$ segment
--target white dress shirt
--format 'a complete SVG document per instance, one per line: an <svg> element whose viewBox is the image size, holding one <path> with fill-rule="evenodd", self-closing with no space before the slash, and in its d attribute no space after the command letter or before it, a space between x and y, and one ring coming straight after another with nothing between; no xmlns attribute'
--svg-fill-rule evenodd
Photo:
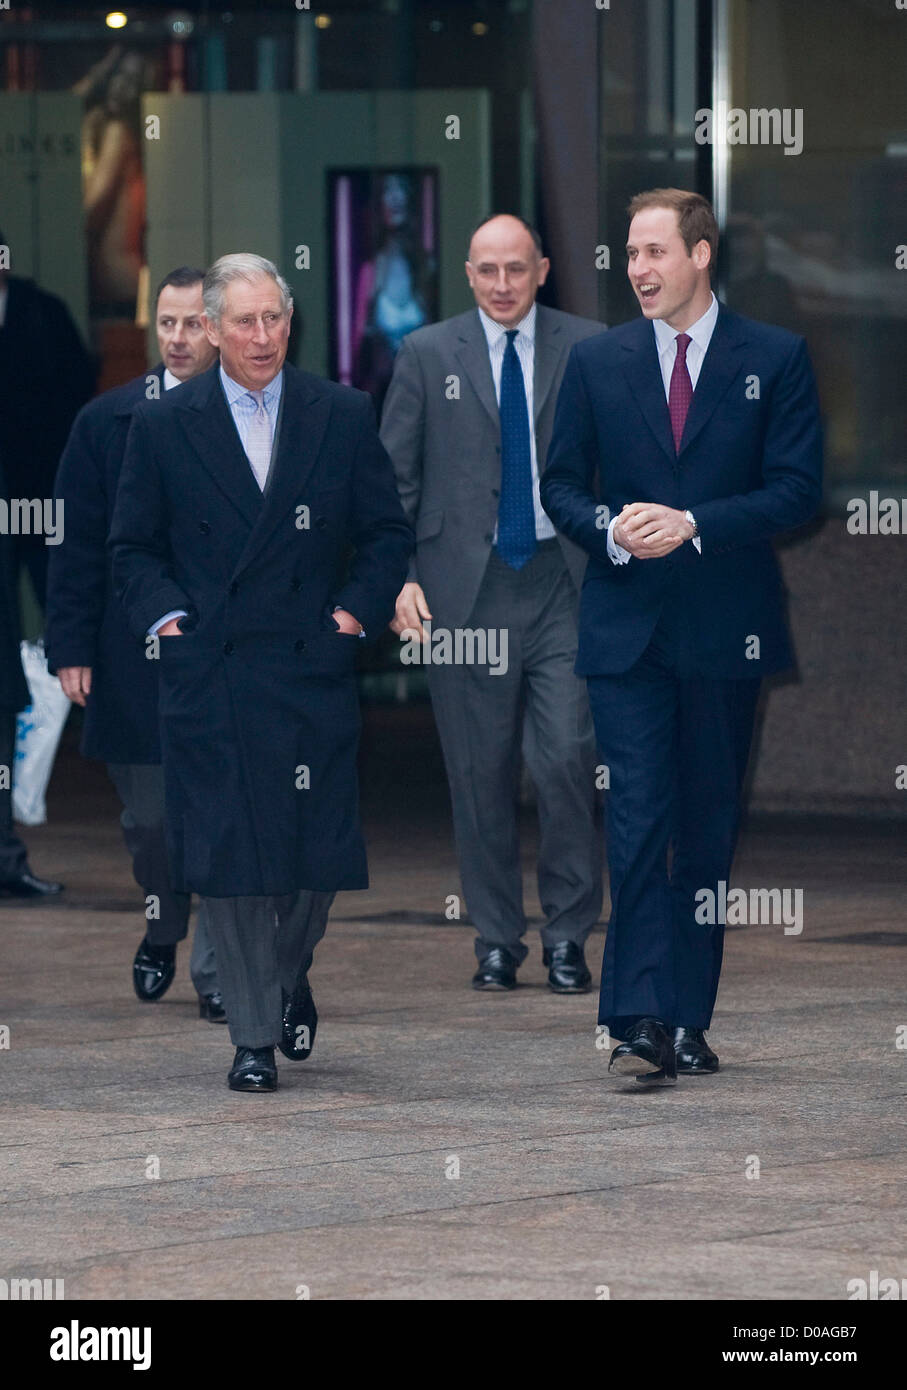
<svg viewBox="0 0 907 1390"><path fill-rule="evenodd" d="M221 364L219 371L221 383L246 456L258 482L249 448L249 429L258 409L257 403L248 388L241 385L228 375ZM274 437L282 391L283 375L281 370L263 390L263 404L270 421L272 442Z"/></svg>
<svg viewBox="0 0 907 1390"><path fill-rule="evenodd" d="M521 367L528 410L535 532L538 542L555 537L555 528L542 507L539 492L539 479L534 414L534 366L537 307L534 302L527 315L515 326L518 330L514 345ZM478 311L487 342L497 402L500 407L502 371L504 356L507 347L506 328L492 319L480 307ZM497 524L494 533L495 543L497 539Z"/></svg>
<svg viewBox="0 0 907 1390"><path fill-rule="evenodd" d="M700 318L685 331L691 340L687 346L686 362L692 386L695 391L703 363L718 318L719 304L712 292L710 306ZM669 400L671 378L677 354L677 342L678 332L663 320L654 320L653 325L659 362L667 402ZM615 564L628 563L632 553L614 541L613 530L619 517L613 517L610 522L607 535L607 546L609 557ZM693 537L693 545L701 554L701 538Z"/></svg>

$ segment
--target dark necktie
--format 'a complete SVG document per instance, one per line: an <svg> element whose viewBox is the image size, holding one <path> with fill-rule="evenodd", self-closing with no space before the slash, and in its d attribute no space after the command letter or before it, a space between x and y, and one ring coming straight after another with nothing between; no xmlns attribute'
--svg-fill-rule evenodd
<svg viewBox="0 0 907 1390"><path fill-rule="evenodd" d="M498 513L497 551L502 560L514 569L520 570L534 554L537 546L534 515L529 413L522 371L514 343L518 330L507 330L508 340L503 359L500 398L500 412L502 459L501 494Z"/></svg>
<svg viewBox="0 0 907 1390"><path fill-rule="evenodd" d="M691 339L689 335L682 333L676 336L677 351L670 382L668 403L672 430L676 453L679 453L690 404L693 396L693 388L686 361L686 352Z"/></svg>

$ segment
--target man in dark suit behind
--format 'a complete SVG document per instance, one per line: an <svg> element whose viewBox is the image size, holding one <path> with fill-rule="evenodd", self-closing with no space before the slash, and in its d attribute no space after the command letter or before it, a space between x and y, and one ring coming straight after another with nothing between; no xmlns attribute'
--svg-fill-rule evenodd
<svg viewBox="0 0 907 1390"><path fill-rule="evenodd" d="M601 853L594 819L596 754L586 692L574 673L578 595L586 557L551 526L538 501L538 478L544 473L558 387L571 345L601 332L603 325L535 304L550 267L537 232L520 218L501 214L483 221L472 237L466 270L477 308L444 322L418 329L403 340L384 407L381 435L395 466L403 506L416 529L417 547L407 582L398 599L393 629L429 641L428 622L435 623L428 654L435 654L435 638L477 632L500 644L497 668L489 661L430 662L427 666L432 702L447 768L463 891L477 935L474 989L504 991L515 988L517 969L527 955L517 813L521 745L537 794L540 829L537 882L545 920L540 933L550 989L560 994L585 992L591 983L583 946L600 913L602 893Z"/></svg>
<svg viewBox="0 0 907 1390"><path fill-rule="evenodd" d="M204 895L235 1055L228 1082L235 1091L271 1091L277 1087L274 1047L301 1061L310 1053L317 1019L307 973L335 891L367 887L366 855L359 824L356 760L360 720L354 667L361 637L377 638L392 616L413 543L379 437L368 396L302 372L285 363L293 298L275 266L257 255L223 256L207 273L203 290L207 336L221 353L220 365L134 413L111 531L114 580L136 637L156 636L160 653L160 723L173 886Z"/></svg>
<svg viewBox="0 0 907 1390"><path fill-rule="evenodd" d="M65 537L50 559L45 643L50 670L57 673L67 697L85 709L82 743L83 756L104 759L123 806L121 825L137 882L145 895L146 928L132 964L133 986L140 1001L155 1002L163 997L175 976L176 944L187 936L191 895L171 889L164 836L164 798L158 725L157 677L159 664L130 630L127 617L113 589L107 540L132 414L140 402L162 400L166 393L211 367L218 357L204 330L202 296L203 270L181 267L164 278L155 296L155 323L161 360L152 371L103 394L83 408L76 420L58 470L54 492L65 510ZM199 911L190 965L201 1017L210 1022L226 1022L204 908Z"/></svg>
<svg viewBox="0 0 907 1390"><path fill-rule="evenodd" d="M612 907L603 965L599 1020L623 1042L611 1052L610 1073L672 1085L678 1072L713 1073L719 1061L705 1039L716 997L723 947L723 922L716 909L730 872L738 829L740 802L761 678L793 665L781 577L771 544L774 534L802 525L815 514L821 499L821 437L816 389L805 343L790 332L739 317L718 303L709 286L719 233L708 201L684 190L660 189L636 196L629 207L628 272L644 316L574 349L562 383L542 500L553 521L590 555L582 596L577 671L587 678L599 747L610 772L608 847Z"/></svg>

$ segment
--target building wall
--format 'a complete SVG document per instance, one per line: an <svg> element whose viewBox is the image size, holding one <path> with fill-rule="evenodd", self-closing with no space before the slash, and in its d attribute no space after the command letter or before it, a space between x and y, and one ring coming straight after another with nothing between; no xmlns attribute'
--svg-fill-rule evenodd
<svg viewBox="0 0 907 1390"><path fill-rule="evenodd" d="M783 549L780 556L790 596L790 615L800 667L797 678L773 687L768 696L753 780L751 805L755 810L907 816L907 790L896 789L896 769L907 762L907 546L902 536L852 536L842 518L834 518Z"/></svg>

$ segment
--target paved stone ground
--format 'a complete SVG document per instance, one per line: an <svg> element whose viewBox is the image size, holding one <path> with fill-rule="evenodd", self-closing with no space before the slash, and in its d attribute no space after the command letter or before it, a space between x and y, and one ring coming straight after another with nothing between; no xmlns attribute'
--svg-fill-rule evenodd
<svg viewBox="0 0 907 1390"><path fill-rule="evenodd" d="M35 870L66 879L66 898L48 908L0 903L3 974L0 1020L11 1028L11 1049L0 1052L0 1276L63 1277L70 1298L295 1298L302 1284L314 1299L595 1299L606 1285L613 1299L844 1299L849 1279L907 1275L904 1111L907 1053L897 1049L897 1028L907 1024L904 828L781 821L749 826L735 882L804 888L806 922L800 936L767 925L731 931L712 1041L723 1058L719 1076L686 1079L673 1091L645 1093L606 1081L606 1053L595 1048L595 997L557 998L546 989L537 934L515 995L483 997L467 988L473 965L471 929L444 919L444 898L458 889L437 749L425 712L412 715L404 741L397 712L373 711L367 719L363 776L374 885L367 893L341 895L313 973L321 1025L311 1061L283 1066L276 1096L234 1096L224 1085L231 1052L225 1030L199 1022L183 948L176 983L158 1006L141 1005L131 993L130 963L142 927L111 794L101 770L76 758L69 734L51 788L49 825L27 833ZM526 900L536 916L530 814L526 834ZM590 965L598 972L604 936L591 938ZM156 1156L160 1177L145 1175Z"/></svg>

